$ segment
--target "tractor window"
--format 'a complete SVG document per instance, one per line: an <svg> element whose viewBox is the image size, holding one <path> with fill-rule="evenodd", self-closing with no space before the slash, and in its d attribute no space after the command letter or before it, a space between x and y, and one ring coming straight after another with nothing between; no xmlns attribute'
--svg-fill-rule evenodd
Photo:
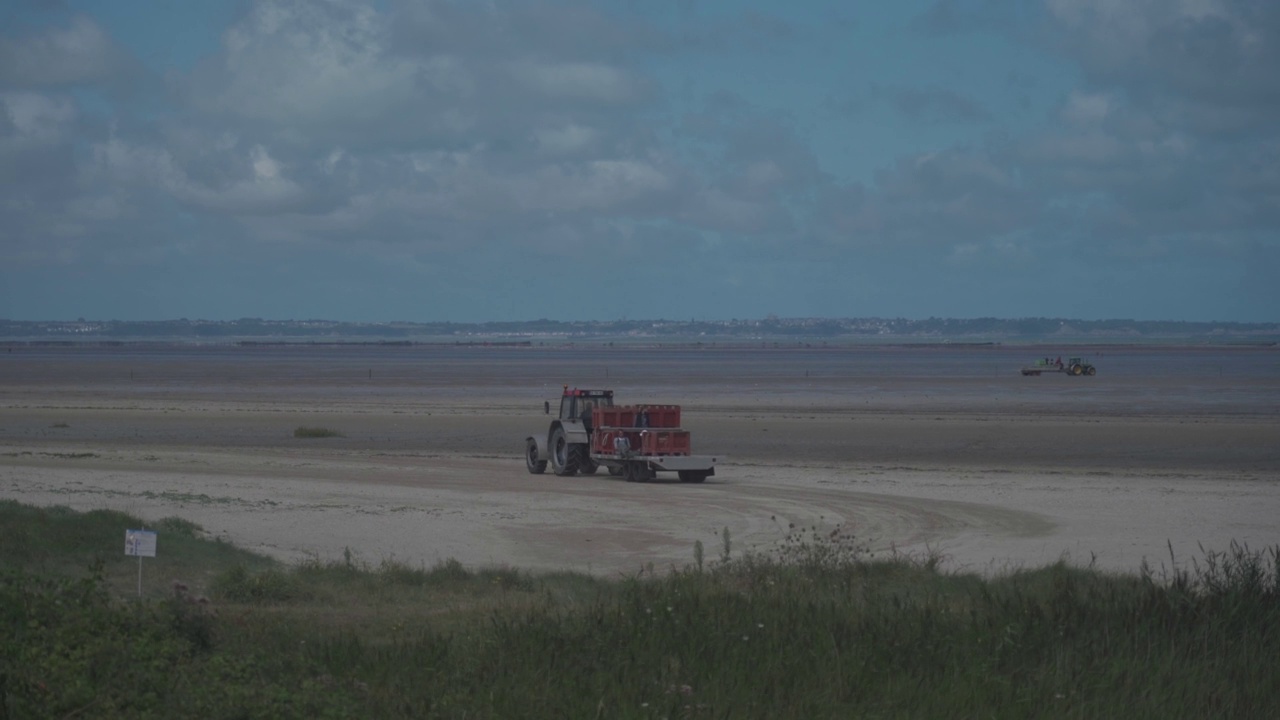
<svg viewBox="0 0 1280 720"><path fill-rule="evenodd" d="M562 396L560 414L560 419L580 419L582 412L589 405L593 407L613 407L613 399L609 396Z"/></svg>

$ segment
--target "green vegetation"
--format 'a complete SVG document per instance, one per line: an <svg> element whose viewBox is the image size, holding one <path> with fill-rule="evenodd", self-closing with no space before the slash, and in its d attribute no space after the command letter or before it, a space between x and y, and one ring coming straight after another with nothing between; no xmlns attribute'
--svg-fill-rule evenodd
<svg viewBox="0 0 1280 720"><path fill-rule="evenodd" d="M163 521L143 600L134 600L137 562L120 554L123 531L142 522L116 513L76 513L0 502L0 688L0 717L326 717L555 718L1106 717L1273 717L1280 691L1280 548L1206 553L1192 571L1117 577L1061 564L991 580L939 572L936 559L874 558L846 535L794 535L775 552L732 557L727 532L715 561L662 573L649 568L628 579L604 580L573 574L534 576L511 570L470 571L454 561L417 569L389 560L370 565L350 553L340 560L286 567L201 537L199 528L180 520Z"/></svg>
<svg viewBox="0 0 1280 720"><path fill-rule="evenodd" d="M316 438L345 437L342 433L328 428L299 426L294 431L294 438Z"/></svg>

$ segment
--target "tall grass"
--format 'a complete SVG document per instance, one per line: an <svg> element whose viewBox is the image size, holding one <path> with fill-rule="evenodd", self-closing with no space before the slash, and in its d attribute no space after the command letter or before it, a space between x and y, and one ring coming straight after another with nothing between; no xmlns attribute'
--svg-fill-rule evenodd
<svg viewBox="0 0 1280 720"><path fill-rule="evenodd" d="M92 701L95 717L554 717L559 718L1070 717L1274 717L1280 692L1280 548L1206 551L1189 570L1118 576L1060 564L994 579L940 573L935 558L875 558L853 537L838 533L794 534L773 553L732 556L727 535L718 561L613 581L574 575L532 576L509 569L474 571L452 561L418 569L388 560L368 564L353 556L292 566L225 564L213 575L209 605L193 602L184 589L142 604L112 600L98 578L54 580L38 573L9 571L0 582L1 643L18 651L0 658L6 708L12 716L63 716ZM65 659L74 642L77 657L121 657L136 663L72 663ZM141 647L123 648L124 636L141 637ZM50 687L77 689L66 696Z"/></svg>

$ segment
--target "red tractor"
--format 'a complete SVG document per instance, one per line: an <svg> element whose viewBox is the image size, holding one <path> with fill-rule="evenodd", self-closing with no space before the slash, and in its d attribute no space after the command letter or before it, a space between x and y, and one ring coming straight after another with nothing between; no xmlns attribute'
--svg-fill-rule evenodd
<svg viewBox="0 0 1280 720"><path fill-rule="evenodd" d="M526 464L530 473L542 474L549 462L555 475L594 474L600 466L606 467L610 474L634 482L653 480L660 471L674 471L682 482L701 482L714 475L717 458L692 455L690 433L680 427L680 405L648 405L614 406L612 390L570 389L566 384L562 395L558 417L552 420L546 435L531 435L526 440Z"/></svg>

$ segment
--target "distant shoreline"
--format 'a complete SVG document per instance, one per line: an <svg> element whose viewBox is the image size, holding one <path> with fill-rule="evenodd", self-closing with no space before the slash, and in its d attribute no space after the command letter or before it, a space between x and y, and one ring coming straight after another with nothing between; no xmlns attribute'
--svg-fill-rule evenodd
<svg viewBox="0 0 1280 720"><path fill-rule="evenodd" d="M632 320L586 321L539 320L504 322L354 322L323 320L265 320L258 317L216 321L183 319L147 321L98 320L52 321L0 320L0 345L97 346L161 344L224 345L422 346L429 345L536 347L551 345L652 345L744 347L824 346L828 347L945 345L953 347L1010 346L1211 346L1273 347L1280 343L1280 323L1260 323L1134 320L1130 319L1086 320L1062 318L926 318L773 318L722 320Z"/></svg>
<svg viewBox="0 0 1280 720"><path fill-rule="evenodd" d="M1115 342L1094 338L1022 339L995 341L969 341L934 338L853 339L845 338L798 339L794 338L729 339L709 341L704 339L668 337L659 338L558 337L524 340L462 340L440 339L403 340L329 339L290 338L274 340L176 337L137 339L20 339L0 340L0 347L8 350L52 348L83 349L139 349L224 348L228 349L279 348L475 348L549 350L579 347L623 351L628 349L791 350L841 351L862 349L937 350L1019 349L1024 348L1040 351L1049 348L1062 348L1118 350L1128 349L1143 350L1158 349L1181 350L1211 349L1268 350L1280 347L1280 342L1269 340L1212 340L1181 338L1154 338L1137 341L1130 339Z"/></svg>

